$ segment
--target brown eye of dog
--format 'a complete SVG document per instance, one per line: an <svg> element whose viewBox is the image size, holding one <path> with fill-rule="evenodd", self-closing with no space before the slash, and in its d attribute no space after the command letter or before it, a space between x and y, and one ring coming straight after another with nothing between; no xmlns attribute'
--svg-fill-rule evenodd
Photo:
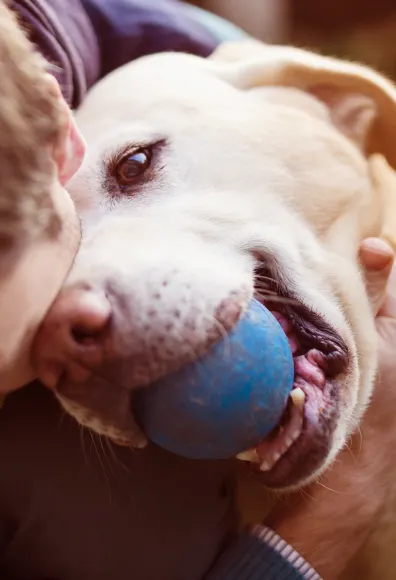
<svg viewBox="0 0 396 580"><path fill-rule="evenodd" d="M150 150L141 148L123 158L117 165L115 171L115 177L120 185L129 185L132 183L146 171L150 165L151 157Z"/></svg>

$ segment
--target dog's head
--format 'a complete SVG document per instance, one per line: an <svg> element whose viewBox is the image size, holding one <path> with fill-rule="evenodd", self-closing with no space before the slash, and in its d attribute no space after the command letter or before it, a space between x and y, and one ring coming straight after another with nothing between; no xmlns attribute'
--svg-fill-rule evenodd
<svg viewBox="0 0 396 580"><path fill-rule="evenodd" d="M141 447L146 441L134 418L134 392L201 355L236 322L253 295L275 313L289 338L295 361L295 386L300 388L277 431L261 447L261 477L268 486L285 487L303 484L327 466L357 424L370 396L376 368L376 339L372 313L357 260L359 241L368 236L389 235L391 196L380 196L374 183L368 155L377 151L396 161L391 138L396 132L396 92L391 84L369 69L286 47L268 46L251 41L223 46L208 60L180 54L164 54L144 58L112 73L93 89L76 117L89 146L86 162L69 187L80 211L84 230L82 247L65 288L51 310L36 341L35 358L41 379L55 390L64 407L82 423L119 442Z"/></svg>

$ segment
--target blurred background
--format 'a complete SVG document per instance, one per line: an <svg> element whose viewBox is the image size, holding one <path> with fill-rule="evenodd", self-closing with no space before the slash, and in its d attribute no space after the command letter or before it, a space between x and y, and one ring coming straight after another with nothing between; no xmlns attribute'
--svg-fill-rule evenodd
<svg viewBox="0 0 396 580"><path fill-rule="evenodd" d="M193 4L219 15L236 24L255 37L268 42L292 44L319 51L325 54L358 60L373 66L382 72L396 79L396 0L210 0L188 0Z"/></svg>

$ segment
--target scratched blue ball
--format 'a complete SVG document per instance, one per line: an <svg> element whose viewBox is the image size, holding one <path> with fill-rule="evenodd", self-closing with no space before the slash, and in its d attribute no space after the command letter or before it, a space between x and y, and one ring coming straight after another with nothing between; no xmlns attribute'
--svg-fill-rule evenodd
<svg viewBox="0 0 396 580"><path fill-rule="evenodd" d="M283 415L294 380L294 364L288 340L278 322L268 309L253 298L244 315L232 331L220 342L215 344L203 358L158 381L141 393L138 403L138 417L147 437L163 448L177 455L195 459L225 459L258 444L276 427Z"/></svg>

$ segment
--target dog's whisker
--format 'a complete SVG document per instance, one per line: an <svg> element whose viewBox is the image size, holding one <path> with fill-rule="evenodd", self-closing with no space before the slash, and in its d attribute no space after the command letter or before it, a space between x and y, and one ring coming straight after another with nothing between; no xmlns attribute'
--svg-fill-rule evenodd
<svg viewBox="0 0 396 580"><path fill-rule="evenodd" d="M269 276L264 275L260 273L254 273L254 279L257 280L261 280L266 282L273 286L279 286L279 282L275 279Z"/></svg>
<svg viewBox="0 0 396 580"><path fill-rule="evenodd" d="M318 481L317 479L316 484L333 493L342 495L346 495L344 491L340 490L336 490L327 486L324 484L319 480Z"/></svg>
<svg viewBox="0 0 396 580"><path fill-rule="evenodd" d="M223 344L225 344L227 350L226 354L228 358L231 358L232 354L229 338L229 333L223 324L216 319L214 319L214 323L220 334L223 342Z"/></svg>
<svg viewBox="0 0 396 580"><path fill-rule="evenodd" d="M130 474L131 472L130 470L117 455L114 449L113 443L109 438L105 437L104 438L105 443L114 462L115 466L120 467Z"/></svg>
<svg viewBox="0 0 396 580"><path fill-rule="evenodd" d="M267 301L269 303L277 303L291 305L298 304L297 301L291 298L279 296L273 293L265 291L261 291L260 289L255 289L254 293L256 298Z"/></svg>
<svg viewBox="0 0 396 580"><path fill-rule="evenodd" d="M287 498L286 494L283 494L279 492L274 492L274 494L273 494L276 499L276 501L284 505L287 505Z"/></svg>
<svg viewBox="0 0 396 580"><path fill-rule="evenodd" d="M356 434L358 435L359 441L359 447L358 447L356 455L353 452L350 446L347 441L345 444L345 446L348 450L353 458L356 460L359 458L362 450L363 444L363 434L362 432L359 418L357 417L352 416L351 418L351 422L352 422L355 428Z"/></svg>
<svg viewBox="0 0 396 580"><path fill-rule="evenodd" d="M103 454L103 458L106 462L112 474L115 475L115 473L112 467L107 454L106 452L106 448L103 443L103 436L99 434L98 435L97 434L99 441Z"/></svg>
<svg viewBox="0 0 396 580"><path fill-rule="evenodd" d="M85 428L82 426L78 424L79 432L79 436L83 454L86 466L87 464L88 466L88 459L86 451L85 440Z"/></svg>
<svg viewBox="0 0 396 580"><path fill-rule="evenodd" d="M94 433L90 428L89 431L91 435L92 443L94 448L100 464L105 478L107 487L109 492L109 497L111 503L112 499L111 488L105 464L103 462L100 451L96 445L95 436L98 434Z"/></svg>
<svg viewBox="0 0 396 580"><path fill-rule="evenodd" d="M58 425L58 429L60 429L62 426L64 420L67 414L65 410L63 408L62 411L59 421Z"/></svg>
<svg viewBox="0 0 396 580"><path fill-rule="evenodd" d="M307 498L311 501L313 501L317 502L319 501L312 496L303 488L299 489L300 495L301 495Z"/></svg>

